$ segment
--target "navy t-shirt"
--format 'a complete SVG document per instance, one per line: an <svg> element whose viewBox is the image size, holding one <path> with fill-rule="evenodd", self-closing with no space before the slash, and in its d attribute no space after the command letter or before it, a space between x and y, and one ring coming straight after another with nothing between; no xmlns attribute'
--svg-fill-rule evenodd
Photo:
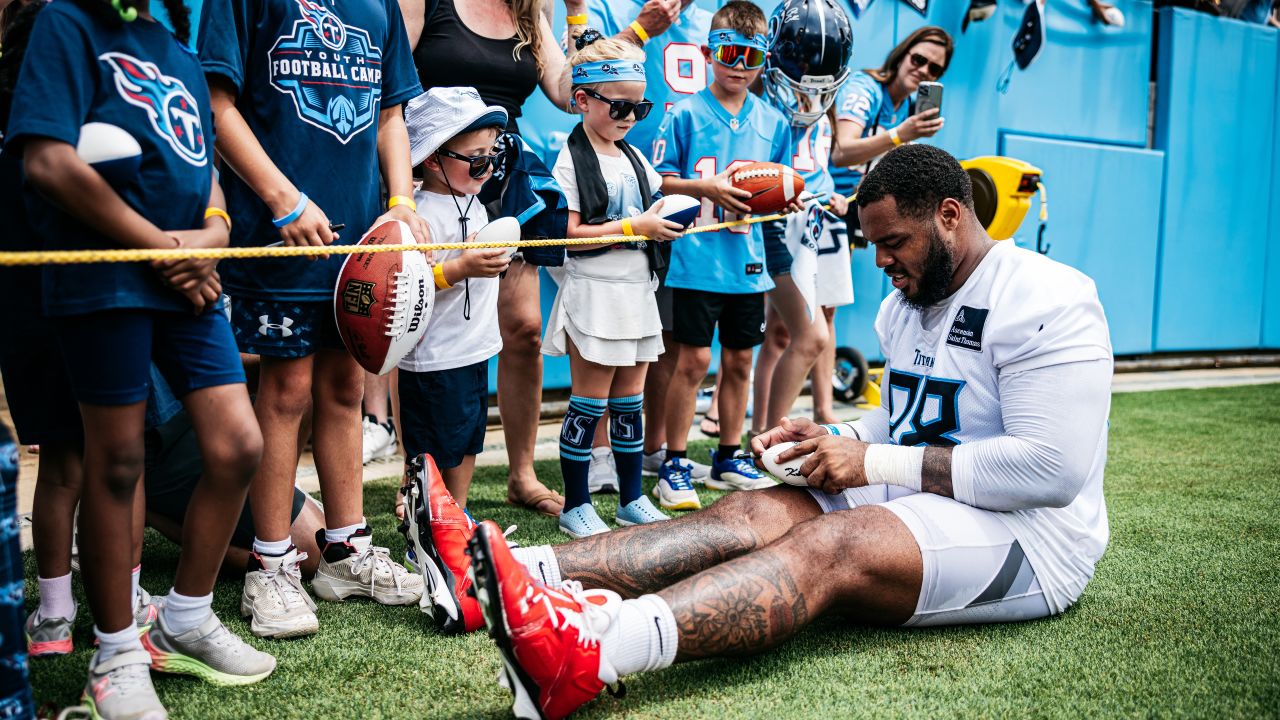
<svg viewBox="0 0 1280 720"><path fill-rule="evenodd" d="M275 166L335 223L345 224L339 244L355 243L380 214L380 180L377 147L378 115L383 108L399 105L422 92L396 0L209 0L203 6L197 49L206 74L225 77L237 89L237 107ZM219 264L223 284L230 295L287 301L321 301L330 299L344 256L312 262L297 258L259 259ZM245 182L229 170L222 174L222 183L235 224L230 237L232 246L264 246L281 241L269 208Z"/></svg>
<svg viewBox="0 0 1280 720"><path fill-rule="evenodd" d="M136 139L141 149L140 171L125 185L115 188L125 202L163 231L202 228L212 182L213 135L207 88L197 58L158 22L140 20L113 27L98 21L73 2L54 2L40 13L32 32L13 99L6 146L16 146L33 137L50 138L76 146L82 124L94 121L121 127ZM191 305L183 296L163 285L158 274L144 263L49 266L44 269L44 307L48 315L74 315L115 308L191 311ZM114 241L78 221L36 193L25 194L31 224L50 249L90 249L119 247Z"/></svg>

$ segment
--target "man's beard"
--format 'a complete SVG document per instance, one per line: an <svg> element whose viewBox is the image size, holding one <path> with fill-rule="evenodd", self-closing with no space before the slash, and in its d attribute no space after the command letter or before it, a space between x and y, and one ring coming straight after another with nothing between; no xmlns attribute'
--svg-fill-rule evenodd
<svg viewBox="0 0 1280 720"><path fill-rule="evenodd" d="M920 310L938 303L948 296L954 269L954 260L950 251L935 227L930 227L928 232L929 238L929 247L916 294L909 296L902 292L904 300L909 307Z"/></svg>

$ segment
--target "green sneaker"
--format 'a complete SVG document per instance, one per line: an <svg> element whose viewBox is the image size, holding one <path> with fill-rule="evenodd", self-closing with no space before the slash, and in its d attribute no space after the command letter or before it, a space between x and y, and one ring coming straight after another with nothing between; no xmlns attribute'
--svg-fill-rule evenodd
<svg viewBox="0 0 1280 720"><path fill-rule="evenodd" d="M95 652L91 659L88 677L82 697L82 702L89 711L91 718L106 720L166 720L169 716L156 694L150 678L150 666L151 658L145 650L131 650L119 653L104 662L100 658L100 653Z"/></svg>
<svg viewBox="0 0 1280 720"><path fill-rule="evenodd" d="M143 645L151 655L151 668L163 672L192 675L218 686L235 686L255 683L269 676L275 668L276 662L273 657L252 647L226 628L213 613L198 627L179 634L173 634L167 629L164 613L159 612L152 627L142 639Z"/></svg>

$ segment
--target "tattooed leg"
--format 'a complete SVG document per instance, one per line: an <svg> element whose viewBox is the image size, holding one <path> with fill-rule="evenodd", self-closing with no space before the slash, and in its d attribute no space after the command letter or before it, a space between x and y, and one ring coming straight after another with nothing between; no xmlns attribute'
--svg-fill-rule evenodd
<svg viewBox="0 0 1280 720"><path fill-rule="evenodd" d="M732 493L704 510L669 521L630 527L556 546L554 552L563 577L578 580L588 587L610 589L627 598L654 592L684 578L767 545L782 536L795 526L821 515L821 509L808 493L798 488L780 486L764 490Z"/></svg>
<svg viewBox="0 0 1280 720"><path fill-rule="evenodd" d="M783 642L825 611L834 608L864 623L894 625L903 623L914 613L922 580L920 549L906 526L890 511L872 505L824 515L799 526L769 546L704 571L658 593L672 608L680 634L677 662L705 657L755 654Z"/></svg>

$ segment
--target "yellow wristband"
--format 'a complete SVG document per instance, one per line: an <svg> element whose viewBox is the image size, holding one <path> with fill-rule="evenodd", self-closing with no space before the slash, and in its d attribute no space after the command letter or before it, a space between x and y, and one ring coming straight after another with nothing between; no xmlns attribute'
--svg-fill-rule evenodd
<svg viewBox="0 0 1280 720"><path fill-rule="evenodd" d="M566 21L568 25L585 25L588 21L588 14L580 14L578 15L567 16Z"/></svg>
<svg viewBox="0 0 1280 720"><path fill-rule="evenodd" d="M889 136L893 143L895 147L903 145L903 141L900 137L897 128L894 128L889 131Z"/></svg>
<svg viewBox="0 0 1280 720"><path fill-rule="evenodd" d="M621 222L624 235L629 236L635 236L630 218L624 218Z"/></svg>
<svg viewBox="0 0 1280 720"><path fill-rule="evenodd" d="M405 205L416 212L416 203L411 197L400 195L395 195L390 197L387 205L388 211L398 205Z"/></svg>
<svg viewBox="0 0 1280 720"><path fill-rule="evenodd" d="M448 289L452 287L445 278L444 273L444 263L442 262L433 266L433 274L436 288L441 290Z"/></svg>
<svg viewBox="0 0 1280 720"><path fill-rule="evenodd" d="M220 217L227 225L228 232L230 231L232 226L232 222L228 213L221 208L211 206L206 209L204 215L204 219L208 219L211 217Z"/></svg>
<svg viewBox="0 0 1280 720"><path fill-rule="evenodd" d="M637 20L630 23L629 27L638 37L642 43L648 42L650 38L649 34L645 30L639 23Z"/></svg>

